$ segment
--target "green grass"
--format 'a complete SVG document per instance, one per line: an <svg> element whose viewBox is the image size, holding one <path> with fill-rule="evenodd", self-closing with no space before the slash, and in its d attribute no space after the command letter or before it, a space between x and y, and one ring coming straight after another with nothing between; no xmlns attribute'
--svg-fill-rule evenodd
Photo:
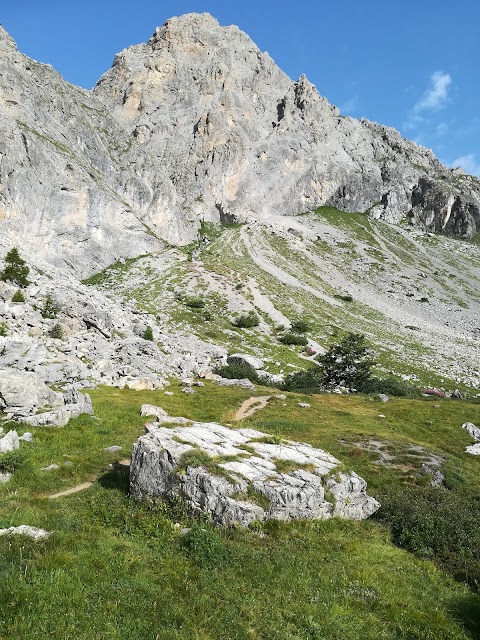
<svg viewBox="0 0 480 640"><path fill-rule="evenodd" d="M91 392L97 417L81 417L62 429L35 429L33 443L22 443L25 457L10 484L0 486L0 526L30 524L56 531L50 539L39 543L19 538L0 538L0 639L179 639L267 639L278 640L357 638L368 639L478 639L475 623L480 619L480 599L435 566L393 546L387 526L372 520L358 523L335 520L323 522L268 523L259 529L216 531L203 522L184 538L173 525L193 526L181 504L139 503L128 498L128 477L124 466L115 463L129 454L133 442L143 433L144 418L138 416L142 402L163 406L170 414L199 420L228 422L249 392L238 388L220 388L209 383L192 397L183 395L178 384L171 385L175 395L103 388ZM371 494L391 483L408 480L399 471L374 464L376 456L356 449L354 442L372 437L387 441L400 452L405 443L420 444L445 456L448 483L479 488L478 461L462 452L470 437L459 427L466 420L480 423L480 405L461 401L393 399L386 405L367 397L313 396L308 411L297 406L304 396L289 393L285 401L275 400L241 423L286 438L304 440L327 450L368 480ZM81 482L96 479L89 490L53 501L46 496ZM40 467L53 463L62 465L58 471L42 472ZM115 455L103 449L115 443L124 449ZM64 468L62 461L68 459L75 464Z"/></svg>

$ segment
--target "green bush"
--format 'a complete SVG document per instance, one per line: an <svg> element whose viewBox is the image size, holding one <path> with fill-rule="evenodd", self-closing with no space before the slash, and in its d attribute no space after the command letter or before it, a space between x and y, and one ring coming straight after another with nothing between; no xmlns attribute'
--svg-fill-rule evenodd
<svg viewBox="0 0 480 640"><path fill-rule="evenodd" d="M21 287L26 287L29 283L28 279L29 269L26 265L25 261L22 259L16 247L15 247L6 254L4 270L0 274L0 279L4 281L11 281Z"/></svg>
<svg viewBox="0 0 480 640"><path fill-rule="evenodd" d="M256 384L266 384L267 381L250 365L246 363L239 363L237 364L229 364L221 367L217 367L214 371L214 373L228 379L247 379Z"/></svg>
<svg viewBox="0 0 480 640"><path fill-rule="evenodd" d="M56 323L50 330L48 335L52 338L57 339L63 339L64 335L63 330L60 324Z"/></svg>
<svg viewBox="0 0 480 640"><path fill-rule="evenodd" d="M0 337L4 337L7 336L8 332L8 325L4 322L0 322Z"/></svg>
<svg viewBox="0 0 480 640"><path fill-rule="evenodd" d="M56 318L60 310L60 307L51 295L52 294L48 294L45 300L44 305L41 311L42 318L52 319Z"/></svg>
<svg viewBox="0 0 480 640"><path fill-rule="evenodd" d="M14 294L11 300L14 303L23 303L25 302L25 298L23 293L19 288Z"/></svg>
<svg viewBox="0 0 480 640"><path fill-rule="evenodd" d="M254 311L249 311L248 313L240 316L232 321L232 325L238 328L250 328L258 326L260 321L258 316Z"/></svg>
<svg viewBox="0 0 480 640"><path fill-rule="evenodd" d="M24 466L26 462L26 457L25 453L19 450L15 450L7 453L0 454L0 473L12 473Z"/></svg>
<svg viewBox="0 0 480 640"><path fill-rule="evenodd" d="M306 333L310 331L310 327L308 323L306 321L302 320L295 320L291 325L291 330L296 333Z"/></svg>
<svg viewBox="0 0 480 640"><path fill-rule="evenodd" d="M480 547L480 492L461 487L454 490L426 487L393 485L378 497L382 505L376 517L390 526L394 542L400 546L420 556L434 561L448 571L458 580L467 583L477 591L480 587L480 557L478 551Z"/></svg>
<svg viewBox="0 0 480 640"><path fill-rule="evenodd" d="M295 345L306 346L308 343L308 339L304 335L292 332L287 332L279 338L279 341L287 345Z"/></svg>
<svg viewBox="0 0 480 640"><path fill-rule="evenodd" d="M283 383L282 388L287 391L295 391L309 394L314 393L318 393L325 390L323 382L323 372L321 368L317 366L308 369L295 372L288 375Z"/></svg>
<svg viewBox="0 0 480 640"><path fill-rule="evenodd" d="M154 339L152 328L149 326L148 325L142 335L143 339L150 341L153 341Z"/></svg>
<svg viewBox="0 0 480 640"><path fill-rule="evenodd" d="M419 389L407 382L391 376L390 377L383 379L372 377L365 381L361 389L357 389L363 393L381 393L393 396L403 397L410 396L416 396L420 395Z"/></svg>
<svg viewBox="0 0 480 640"><path fill-rule="evenodd" d="M185 305L192 309L200 309L204 308L206 303L205 302L202 298L198 297L192 297L190 298L185 298L184 301Z"/></svg>
<svg viewBox="0 0 480 640"><path fill-rule="evenodd" d="M225 549L219 538L217 533L202 527L198 524L194 523L190 530L183 536L183 545L189 556L196 564L200 565L213 564L217 565L225 556Z"/></svg>

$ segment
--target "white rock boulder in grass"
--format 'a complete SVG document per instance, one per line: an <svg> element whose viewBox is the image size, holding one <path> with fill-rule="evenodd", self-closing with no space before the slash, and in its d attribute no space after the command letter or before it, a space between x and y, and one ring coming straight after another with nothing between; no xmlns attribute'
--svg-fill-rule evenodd
<svg viewBox="0 0 480 640"><path fill-rule="evenodd" d="M139 500L145 497L166 499L180 498L186 501L193 511L207 513L217 526L247 526L254 521L304 519L327 519L334 516L358 520L371 516L381 505L366 494L366 482L353 472L336 472L341 463L328 453L307 444L290 441L275 443L272 436L252 429L230 429L219 424L195 422L187 426L168 426L168 418L163 420L161 427L157 422L147 425L147 433L134 444L130 469L130 494ZM184 464L184 455L196 451L202 452L212 458L212 466Z"/></svg>

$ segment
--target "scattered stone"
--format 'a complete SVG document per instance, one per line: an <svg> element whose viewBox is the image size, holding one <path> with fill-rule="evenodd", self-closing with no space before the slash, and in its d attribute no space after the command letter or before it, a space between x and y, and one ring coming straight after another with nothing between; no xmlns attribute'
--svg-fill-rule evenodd
<svg viewBox="0 0 480 640"><path fill-rule="evenodd" d="M192 395L193 394L197 392L193 389L189 387L183 387L182 390L182 392L188 395Z"/></svg>
<svg viewBox="0 0 480 640"><path fill-rule="evenodd" d="M130 472L130 494L137 499L147 496L166 499L178 497L188 502L194 512L204 512L219 526L239 525L245 527L255 520L275 519L288 520L295 518L324 519L337 515L344 518L363 519L375 512L381 505L366 494L366 483L353 472L334 474L340 462L328 453L299 442L285 441L280 444L269 444L268 439L273 437L253 429L229 429L219 424L194 422L191 426L167 428L154 424L147 425L147 433L134 444ZM199 449L211 457L229 456L230 460L219 464L218 474L198 465L182 468L182 455ZM276 460L292 463L294 469L286 474L277 470ZM259 505L246 498L247 492L252 491L260 496ZM333 504L325 498L325 487L335 499ZM250 455L242 447L247 445L256 452Z"/></svg>
<svg viewBox="0 0 480 640"><path fill-rule="evenodd" d="M75 464L72 461L68 460L64 462L64 466L69 467L73 466Z"/></svg>
<svg viewBox="0 0 480 640"><path fill-rule="evenodd" d="M53 464L50 465L40 469L43 471L50 471L57 470L60 468L58 464L53 463Z"/></svg>
<svg viewBox="0 0 480 640"><path fill-rule="evenodd" d="M193 386L201 388L205 387L205 383L201 381L196 381L192 382L192 384Z"/></svg>
<svg viewBox="0 0 480 640"><path fill-rule="evenodd" d="M10 431L0 439L0 453L8 453L17 449L20 447L19 439L18 435L16 431Z"/></svg>
<svg viewBox="0 0 480 640"><path fill-rule="evenodd" d="M0 475L0 484L4 484L8 482L11 478L13 475L12 473L8 472L1 472Z"/></svg>
<svg viewBox="0 0 480 640"><path fill-rule="evenodd" d="M298 406L302 408L308 408L312 406L308 403L302 402L300 402L299 401Z"/></svg>
<svg viewBox="0 0 480 640"><path fill-rule="evenodd" d="M26 432L21 436L19 436L19 441L31 442L33 441L33 437L32 433L28 432Z"/></svg>
<svg viewBox="0 0 480 640"><path fill-rule="evenodd" d="M452 392L451 397L457 399L463 399L463 395L461 393L457 388L456 390Z"/></svg>
<svg viewBox="0 0 480 640"><path fill-rule="evenodd" d="M284 394L275 394L274 397L275 398L279 400L286 400L287 398L288 397Z"/></svg>
<svg viewBox="0 0 480 640"><path fill-rule="evenodd" d="M166 411L160 407L148 404L143 404L140 411L140 415L143 417L156 417L159 422L161 422L166 419L168 415ZM167 394L171 394L171 392L164 392Z"/></svg>
<svg viewBox="0 0 480 640"><path fill-rule="evenodd" d="M480 443L475 443L477 444L471 445L466 447L466 452L473 455L479 455L480 457Z"/></svg>
<svg viewBox="0 0 480 640"><path fill-rule="evenodd" d="M122 448L121 446L114 445L103 449L107 452L111 452L114 453L119 451L123 449Z"/></svg>
<svg viewBox="0 0 480 640"><path fill-rule="evenodd" d="M23 422L33 427L62 427L67 425L72 415L70 411L64 406L56 409L24 418Z"/></svg>
<svg viewBox="0 0 480 640"><path fill-rule="evenodd" d="M30 526L26 525L21 525L16 527L13 526L5 529L0 529L0 536L7 535L20 535L27 536L32 538L36 541L49 537L52 533L40 528Z"/></svg>
<svg viewBox="0 0 480 640"><path fill-rule="evenodd" d="M476 441L480 441L480 428L475 426L474 424L470 422L465 422L467 423L462 424L462 428L466 430L472 438Z"/></svg>
<svg viewBox="0 0 480 640"><path fill-rule="evenodd" d="M378 394L378 399L383 403L389 402L390 397L384 394Z"/></svg>
<svg viewBox="0 0 480 640"><path fill-rule="evenodd" d="M164 395L171 396L175 395L173 394L175 393L170 391L166 391L165 390Z"/></svg>
<svg viewBox="0 0 480 640"><path fill-rule="evenodd" d="M384 418L387 417L383 414L379 414L378 417L380 418Z"/></svg>

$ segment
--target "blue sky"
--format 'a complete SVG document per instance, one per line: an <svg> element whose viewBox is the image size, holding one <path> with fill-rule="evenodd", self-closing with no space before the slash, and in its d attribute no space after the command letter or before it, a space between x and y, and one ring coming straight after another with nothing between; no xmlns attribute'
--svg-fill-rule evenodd
<svg viewBox="0 0 480 640"><path fill-rule="evenodd" d="M89 88L111 64L115 53L128 46L146 41L157 26L170 17L189 12L210 12L223 24L236 24L248 34L262 50L267 50L281 68L295 80L304 72L323 95L340 108L343 114L367 118L399 129L403 135L433 149L439 158L448 165L463 166L470 173L480 174L480 2L473 0L454 2L450 0L346 0L342 2L262 0L223 1L125 0L83 0L79 3L59 0L6 0L0 8L0 21L17 42L20 50L35 59L52 64L68 81Z"/></svg>

